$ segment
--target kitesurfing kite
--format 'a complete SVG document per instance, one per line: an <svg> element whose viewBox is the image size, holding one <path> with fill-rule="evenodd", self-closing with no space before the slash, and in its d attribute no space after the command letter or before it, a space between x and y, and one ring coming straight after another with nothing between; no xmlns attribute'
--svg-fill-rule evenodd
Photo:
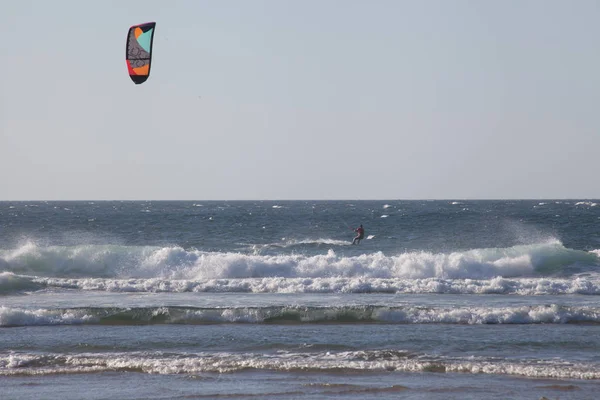
<svg viewBox="0 0 600 400"><path fill-rule="evenodd" d="M126 47L126 59L128 70L130 77L135 84L141 84L147 80L150 72L152 53L153 38L156 22L149 22L130 27L127 38Z"/></svg>

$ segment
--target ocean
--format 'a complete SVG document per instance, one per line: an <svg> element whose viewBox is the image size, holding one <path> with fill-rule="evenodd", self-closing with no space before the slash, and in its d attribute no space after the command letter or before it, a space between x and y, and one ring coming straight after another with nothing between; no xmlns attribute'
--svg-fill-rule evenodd
<svg viewBox="0 0 600 400"><path fill-rule="evenodd" d="M600 200L426 201L372 201L0 201L0 399L12 399L441 399L597 399L600 386ZM353 229L362 223L367 234L360 244L352 245Z"/></svg>

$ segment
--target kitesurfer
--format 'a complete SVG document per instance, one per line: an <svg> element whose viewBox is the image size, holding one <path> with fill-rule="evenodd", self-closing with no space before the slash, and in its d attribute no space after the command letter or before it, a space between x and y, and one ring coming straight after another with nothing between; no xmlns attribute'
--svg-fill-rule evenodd
<svg viewBox="0 0 600 400"><path fill-rule="evenodd" d="M360 242L364 237L364 229L362 224L357 228L353 230L358 234L356 235L358 236L354 237L352 244L359 244Z"/></svg>

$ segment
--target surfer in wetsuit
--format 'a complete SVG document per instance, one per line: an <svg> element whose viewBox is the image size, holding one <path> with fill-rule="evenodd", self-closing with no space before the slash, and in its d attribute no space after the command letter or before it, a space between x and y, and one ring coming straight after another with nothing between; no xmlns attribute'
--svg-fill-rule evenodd
<svg viewBox="0 0 600 400"><path fill-rule="evenodd" d="M353 230L358 234L356 235L358 236L354 237L352 244L359 244L360 242L364 237L364 229L362 225L362 224L357 228Z"/></svg>

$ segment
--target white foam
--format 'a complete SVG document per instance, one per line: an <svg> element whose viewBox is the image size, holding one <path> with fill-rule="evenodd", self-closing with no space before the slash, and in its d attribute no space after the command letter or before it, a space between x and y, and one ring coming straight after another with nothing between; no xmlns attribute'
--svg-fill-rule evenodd
<svg viewBox="0 0 600 400"><path fill-rule="evenodd" d="M580 362L565 363L560 360L548 359L531 359L517 360L503 359L491 361L481 357L459 358L454 359L446 357L423 355L416 357L409 357L401 352L383 349L375 350L336 352L325 352L281 353L265 355L258 353L175 353L168 355L158 352L102 353L62 354L27 354L17 353L0 355L0 375L34 375L80 373L94 373L106 371L135 371L152 374L234 373L250 369L280 371L318 371L322 373L343 371L402 372L448 372L477 374L521 376L533 378L578 379L600 379L600 373L596 364Z"/></svg>
<svg viewBox="0 0 600 400"><path fill-rule="evenodd" d="M92 316L86 311L82 309L66 310L42 309L30 310L0 306L0 327L12 326L43 325L59 325L82 324L97 321L96 317Z"/></svg>
<svg viewBox="0 0 600 400"><path fill-rule="evenodd" d="M573 294L600 295L600 278L559 279L555 278L529 279L515 279L499 278L482 280L464 279L447 280L436 278L414 279L390 278L366 278L362 277L350 278L339 277L333 278L293 278L271 277L269 278L251 278L192 280L144 279L110 279L92 278L78 279L38 278L39 283L53 287L86 290L95 290L117 292L240 292L263 293L403 293L413 294L426 293L451 294L507 294L530 295L550 295Z"/></svg>
<svg viewBox="0 0 600 400"><path fill-rule="evenodd" d="M301 245L325 245L344 246L351 245L352 242L326 238L310 239L295 240L297 239L288 239L282 238L284 241L284 243L274 244L274 246L283 247L289 247Z"/></svg>
<svg viewBox="0 0 600 400"><path fill-rule="evenodd" d="M197 250L186 250L180 247L95 246L91 245L67 247L42 247L29 243L10 251L0 250L0 264L3 270L20 276L57 277L64 279L145 279L203 281L219 279L280 278L309 278L314 279L335 277L353 279L425 279L429 278L486 280L498 277L508 278L531 277L547 274L553 275L572 265L589 266L590 271L598 267L599 251L587 252L566 249L557 240L541 244L500 249L478 249L450 253L410 252L391 256L385 255L381 252L351 256L340 256L331 248L324 254L309 256L300 254L284 255L263 255L232 252L205 252ZM349 242L326 239L306 240L282 242L281 246L312 245L332 245L347 246Z"/></svg>
<svg viewBox="0 0 600 400"><path fill-rule="evenodd" d="M599 204L594 202L588 201L583 201L575 203L576 206L585 206L594 207L598 205Z"/></svg>
<svg viewBox="0 0 600 400"><path fill-rule="evenodd" d="M87 324L97 324L103 321L113 323L168 323L172 324L223 323L289 323L350 322L354 321L381 322L396 324L466 324L471 325L494 324L531 324L600 323L600 315L597 307L566 307L553 304L545 306L496 307L475 307L461 308L399 306L395 307L377 306L351 306L313 307L297 306L239 307L215 308L151 307L132 310L115 308L41 309L30 310L18 308L0 307L0 327Z"/></svg>

